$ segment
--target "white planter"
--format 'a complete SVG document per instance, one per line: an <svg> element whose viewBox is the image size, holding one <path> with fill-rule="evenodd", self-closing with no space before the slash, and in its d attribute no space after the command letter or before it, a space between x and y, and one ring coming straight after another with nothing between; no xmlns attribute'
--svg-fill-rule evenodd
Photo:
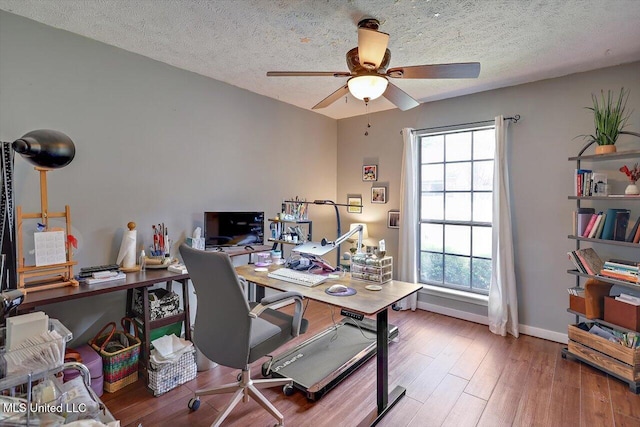
<svg viewBox="0 0 640 427"><path fill-rule="evenodd" d="M636 184L634 182L633 184L629 184L625 189L625 195L638 195L640 194L640 190Z"/></svg>

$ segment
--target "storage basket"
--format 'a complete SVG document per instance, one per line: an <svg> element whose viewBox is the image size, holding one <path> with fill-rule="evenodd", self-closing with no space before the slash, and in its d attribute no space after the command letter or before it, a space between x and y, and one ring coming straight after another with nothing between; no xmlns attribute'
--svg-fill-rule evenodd
<svg viewBox="0 0 640 427"><path fill-rule="evenodd" d="M161 288L148 290L150 320L154 320L177 314L181 311L179 308L179 297L177 293ZM142 290L138 289L134 289L133 311L139 316L143 316L143 299Z"/></svg>
<svg viewBox="0 0 640 427"><path fill-rule="evenodd" d="M113 392L135 382L138 377L138 364L141 344L141 340L136 336L128 334L124 325L124 321L131 321L131 319L123 318L121 322L123 327L123 331L118 331L114 322L108 323L88 344L100 354L103 362L104 382L104 389L108 392Z"/></svg>
<svg viewBox="0 0 640 427"><path fill-rule="evenodd" d="M148 386L152 391L155 396L159 396L168 391L195 378L197 373L197 365L195 359L195 347L184 353L180 357L176 362L171 363L157 364L150 360L150 368L148 372Z"/></svg>
<svg viewBox="0 0 640 427"><path fill-rule="evenodd" d="M56 319L49 319L49 324L48 328L50 333L55 331L58 334L53 334L46 337L42 337L38 343L35 339L33 344L29 344L25 343L17 348L8 351L5 346L6 327L0 328L0 380L6 376L15 376L44 371L63 365L66 343L72 339L72 333L60 322Z"/></svg>

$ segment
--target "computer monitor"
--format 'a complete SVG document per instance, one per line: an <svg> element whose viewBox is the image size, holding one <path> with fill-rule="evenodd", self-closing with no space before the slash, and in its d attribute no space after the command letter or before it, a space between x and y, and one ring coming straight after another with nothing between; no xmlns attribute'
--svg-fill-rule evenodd
<svg viewBox="0 0 640 427"><path fill-rule="evenodd" d="M215 212L211 211L204 213L204 226L205 248L226 247L252 245L264 245L264 212Z"/></svg>

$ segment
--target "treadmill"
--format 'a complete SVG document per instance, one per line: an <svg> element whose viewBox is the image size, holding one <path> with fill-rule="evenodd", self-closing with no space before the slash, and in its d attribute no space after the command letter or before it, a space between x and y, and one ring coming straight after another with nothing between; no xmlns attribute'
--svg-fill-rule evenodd
<svg viewBox="0 0 640 427"><path fill-rule="evenodd" d="M352 317L344 317L341 321L302 343L293 349L266 362L262 366L262 373L264 377L281 378L287 377L293 379L293 387L305 393L308 400L317 401L326 393L333 388L375 354L377 349L376 340L376 321L368 318L357 319ZM398 327L389 324L389 338L390 342L398 337ZM343 314L351 315L344 310Z"/></svg>

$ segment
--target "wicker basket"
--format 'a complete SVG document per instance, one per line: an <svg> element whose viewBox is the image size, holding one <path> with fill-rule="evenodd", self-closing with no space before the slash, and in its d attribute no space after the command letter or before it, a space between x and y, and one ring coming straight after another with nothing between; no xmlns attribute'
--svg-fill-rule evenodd
<svg viewBox="0 0 640 427"><path fill-rule="evenodd" d="M104 381L104 390L110 393L117 391L131 384L135 383L138 379L138 371L135 372L119 380L112 383Z"/></svg>
<svg viewBox="0 0 640 427"><path fill-rule="evenodd" d="M122 388L136 381L138 377L138 364L141 344L141 340L136 336L131 335L124 331L117 331L116 326L114 322L109 322L88 344L99 353L103 361L104 383L104 390L108 392L113 392ZM123 317L122 322L124 330L124 322L132 320Z"/></svg>

